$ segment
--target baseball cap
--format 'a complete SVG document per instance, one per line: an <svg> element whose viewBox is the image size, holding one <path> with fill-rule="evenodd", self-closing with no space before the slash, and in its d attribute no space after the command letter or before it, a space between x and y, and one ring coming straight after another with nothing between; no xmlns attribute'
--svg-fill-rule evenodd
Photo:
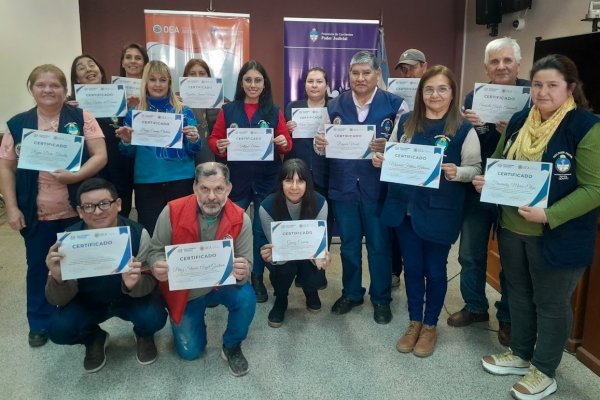
<svg viewBox="0 0 600 400"><path fill-rule="evenodd" d="M419 50L415 49L408 49L402 53L396 65L395 69L399 68L400 64L405 64L414 65L420 62L425 64L426 60L424 53Z"/></svg>

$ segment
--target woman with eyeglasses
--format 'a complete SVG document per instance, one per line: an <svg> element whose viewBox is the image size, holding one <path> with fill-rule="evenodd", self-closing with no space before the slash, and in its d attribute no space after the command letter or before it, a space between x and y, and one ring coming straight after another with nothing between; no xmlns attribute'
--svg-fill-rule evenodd
<svg viewBox="0 0 600 400"><path fill-rule="evenodd" d="M234 101L224 105L218 116L208 142L209 146L215 155L223 158L227 158L227 148L230 143L227 137L227 128L272 128L274 132L273 143L276 147L279 154L275 154L273 161L226 161L230 169L233 188L229 197L239 206L245 209L253 202L255 212L258 212L261 202L275 187L282 163L281 155L289 153L292 149L292 141L287 129L285 119L278 107L273 104L270 80L264 67L258 61L250 60L243 65L238 76ZM255 290L258 302L267 302L268 296L263 281L264 264L260 255L260 248L255 240L254 247L254 261L252 275L252 283ZM254 218L252 230L257 231L258 218Z"/></svg>
<svg viewBox="0 0 600 400"><path fill-rule="evenodd" d="M436 327L447 289L447 260L451 245L457 240L461 226L463 202L467 186L474 177L481 172L480 147L476 132L460 113L457 86L452 73L447 67L439 65L428 69L421 79L417 90L414 111L402 116L389 141L444 147L444 157L442 162L439 189L435 189L390 183L381 216L383 223L394 228L401 248L410 249L403 253L405 280L410 322L405 333L398 341L396 347L399 352L413 354L420 357L428 357L434 352L437 339ZM380 152L373 156L373 165L380 168L385 157Z"/></svg>

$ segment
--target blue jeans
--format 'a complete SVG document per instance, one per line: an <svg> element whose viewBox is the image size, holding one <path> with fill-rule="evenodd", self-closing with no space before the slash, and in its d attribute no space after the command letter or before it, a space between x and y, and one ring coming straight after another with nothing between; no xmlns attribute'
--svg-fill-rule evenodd
<svg viewBox="0 0 600 400"><path fill-rule="evenodd" d="M373 304L389 304L391 300L391 258L389 252L389 234L386 227L381 224L380 217L381 204L363 199L350 201L333 201L335 217L339 230L341 239L342 281L343 285L342 296L355 301L361 301L366 291L362 286L362 237L365 236L369 270L371 281L369 292Z"/></svg>
<svg viewBox="0 0 600 400"><path fill-rule="evenodd" d="M48 331L49 338L55 343L68 345L77 344L91 344L100 332L99 324L115 316L133 323L133 330L138 337L151 337L158 331L163 328L166 322L167 314L164 301L158 292L154 292L144 297L134 298L124 294L116 301L109 303L97 302L79 295L63 307L58 307L51 319Z"/></svg>
<svg viewBox="0 0 600 400"><path fill-rule="evenodd" d="M422 322L427 325L436 325L443 305L447 289L447 260L451 245L445 245L422 239L416 234L412 226L411 217L406 216L400 226L395 229L401 248L410 250L403 252L405 288L406 286L409 315L411 321Z"/></svg>
<svg viewBox="0 0 600 400"><path fill-rule="evenodd" d="M227 326L223 336L223 346L229 349L241 343L247 336L249 327L254 317L256 306L256 296L251 285L247 283L241 286L235 285L224 286L212 291L204 296L188 301L183 317L179 325L170 320L174 338L175 350L182 359L191 360L198 358L204 352L207 342L205 318L206 304L223 304L229 311Z"/></svg>
<svg viewBox="0 0 600 400"><path fill-rule="evenodd" d="M490 204L480 203L478 194L468 193L465 202L464 214L459 247L459 262L462 268L460 278L460 289L465 305L465 309L474 313L487 313L489 306L485 291L486 284L487 257L489 236L493 224L496 220L497 214L496 207ZM503 269L500 269L501 300L495 303L497 310L497 320L504 322L510 322L510 315L508 305L508 292Z"/></svg>

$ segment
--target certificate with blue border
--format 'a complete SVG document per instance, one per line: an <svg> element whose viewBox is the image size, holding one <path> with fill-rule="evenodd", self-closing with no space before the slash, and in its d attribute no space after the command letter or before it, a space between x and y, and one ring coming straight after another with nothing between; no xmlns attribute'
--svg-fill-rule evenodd
<svg viewBox="0 0 600 400"><path fill-rule="evenodd" d="M314 107L312 108L292 108L292 121L296 122L297 126L292 133L292 137L296 139L301 138L313 138L317 132L322 132L324 128L324 124L329 123L329 118L326 107Z"/></svg>
<svg viewBox="0 0 600 400"><path fill-rule="evenodd" d="M325 149L326 154L326 158L349 159L357 160L362 159L371 159L372 153L369 146L371 142L375 137L376 133L375 125L355 125L325 124L325 136L328 143Z"/></svg>
<svg viewBox="0 0 600 400"><path fill-rule="evenodd" d="M80 108L90 112L95 118L114 117L121 117L125 116L127 111L126 96L124 85L110 84L75 84L75 95Z"/></svg>
<svg viewBox="0 0 600 400"><path fill-rule="evenodd" d="M220 78L204 77L181 77L179 80L179 90L184 104L191 108L221 108L224 102L223 85L223 80Z"/></svg>
<svg viewBox="0 0 600 400"><path fill-rule="evenodd" d="M327 228L326 221L322 220L295 220L293 221L281 221L271 222L271 242L273 246L272 251L272 258L274 262L300 260L306 260L324 258L327 247Z"/></svg>
<svg viewBox="0 0 600 400"><path fill-rule="evenodd" d="M21 169L33 170L51 172L61 169L66 169L72 172L79 171L81 165L84 140L84 136L34 130L30 129L23 129L22 140L18 151L19 157L17 167Z"/></svg>
<svg viewBox="0 0 600 400"><path fill-rule="evenodd" d="M404 143L398 143L388 142L386 145L380 178L381 181L438 189L439 185L444 149L438 146L433 146Z"/></svg>
<svg viewBox="0 0 600 400"><path fill-rule="evenodd" d="M274 161L273 128L227 128L227 137L230 143L227 149L227 160L232 161Z"/></svg>
<svg viewBox="0 0 600 400"><path fill-rule="evenodd" d="M133 128L131 143L133 145L181 149L183 146L183 115L179 114L134 110L132 114L132 130Z"/></svg>
<svg viewBox="0 0 600 400"><path fill-rule="evenodd" d="M395 94L403 98L407 103L411 112L414 108L414 104L416 96L417 89L421 78L388 78L388 83L387 91L391 93Z"/></svg>
<svg viewBox="0 0 600 400"><path fill-rule="evenodd" d="M475 83L472 108L483 123L496 123L502 121L508 122L513 115L521 110L526 106L530 99L530 87L517 86L511 85L503 85L484 83Z"/></svg>
<svg viewBox="0 0 600 400"><path fill-rule="evenodd" d="M111 81L112 84L120 84L124 86L126 93L126 97L141 97L141 79L137 78L132 78L116 76L112 76Z"/></svg>

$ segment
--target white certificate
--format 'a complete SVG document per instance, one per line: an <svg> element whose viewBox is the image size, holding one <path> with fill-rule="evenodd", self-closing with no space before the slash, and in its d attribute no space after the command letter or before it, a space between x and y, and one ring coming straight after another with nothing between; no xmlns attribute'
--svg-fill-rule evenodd
<svg viewBox="0 0 600 400"><path fill-rule="evenodd" d="M272 258L274 262L282 261L303 260L320 258L324 258L327 247L327 230L326 221L322 220L297 220L293 221L287 221L271 222L271 242L273 246L272 251Z"/></svg>
<svg viewBox="0 0 600 400"><path fill-rule="evenodd" d="M96 118L111 117L124 117L127 111L126 98L124 85L112 84L75 84L75 93L76 99L79 103L79 107L93 114Z"/></svg>
<svg viewBox="0 0 600 400"><path fill-rule="evenodd" d="M112 76L111 83L114 84L122 84L125 88L127 98L133 96L138 97L142 96L141 95L141 79L115 76Z"/></svg>
<svg viewBox="0 0 600 400"><path fill-rule="evenodd" d="M201 77L183 77L179 79L179 90L184 104L191 108L221 108L224 100L223 87L223 81L221 78Z"/></svg>
<svg viewBox="0 0 600 400"><path fill-rule="evenodd" d="M523 109L530 99L530 87L481 83L475 83L472 108L477 114L483 123L496 123L500 121L504 121L508 122L513 115Z"/></svg>
<svg viewBox="0 0 600 400"><path fill-rule="evenodd" d="M404 98L408 105L411 111L414 109L414 105L417 89L421 78L388 78L388 86L387 91L394 94Z"/></svg>
<svg viewBox="0 0 600 400"><path fill-rule="evenodd" d="M324 128L324 124L329 123L329 118L326 107L319 107L317 108L292 108L292 121L296 122L297 126L292 133L292 138L313 138L317 132L322 132Z"/></svg>
<svg viewBox="0 0 600 400"><path fill-rule="evenodd" d="M481 201L484 202L518 207L523 206L546 208L551 179L552 163L540 162L491 159L489 158L487 163L485 175L485 182L481 195Z"/></svg>
<svg viewBox="0 0 600 400"><path fill-rule="evenodd" d="M230 142L227 148L227 161L274 161L273 128L227 128L227 137Z"/></svg>
<svg viewBox="0 0 600 400"><path fill-rule="evenodd" d="M83 136L27 129L23 129L22 139L19 150L18 168L22 169L52 172L61 169L66 169L72 172L79 171L81 165L84 140Z"/></svg>
<svg viewBox="0 0 600 400"><path fill-rule="evenodd" d="M169 290L176 290L200 288L208 288L218 286L235 284L236 280L233 274L233 241L229 239L167 246L165 251L168 267L168 274Z"/></svg>
<svg viewBox="0 0 600 400"><path fill-rule="evenodd" d="M58 233L56 238L61 244L58 251L64 254L64 258L60 261L62 279L65 280L116 274L129 271L128 263L132 256L132 250L130 236L130 230L128 226Z"/></svg>
<svg viewBox="0 0 600 400"><path fill-rule="evenodd" d="M376 136L375 125L353 125L325 124L325 135L328 143L326 147L326 158L349 159L370 159L372 155L369 144Z"/></svg>
<svg viewBox="0 0 600 400"><path fill-rule="evenodd" d="M146 146L181 149L183 144L183 135L182 131L183 123L183 114L177 114L134 110L132 114L132 128L133 130L131 142L132 145Z"/></svg>
<svg viewBox="0 0 600 400"><path fill-rule="evenodd" d="M444 150L442 147L404 143L388 143L386 145L384 159L380 176L380 180L383 181L430 188L439 188L439 184Z"/></svg>

